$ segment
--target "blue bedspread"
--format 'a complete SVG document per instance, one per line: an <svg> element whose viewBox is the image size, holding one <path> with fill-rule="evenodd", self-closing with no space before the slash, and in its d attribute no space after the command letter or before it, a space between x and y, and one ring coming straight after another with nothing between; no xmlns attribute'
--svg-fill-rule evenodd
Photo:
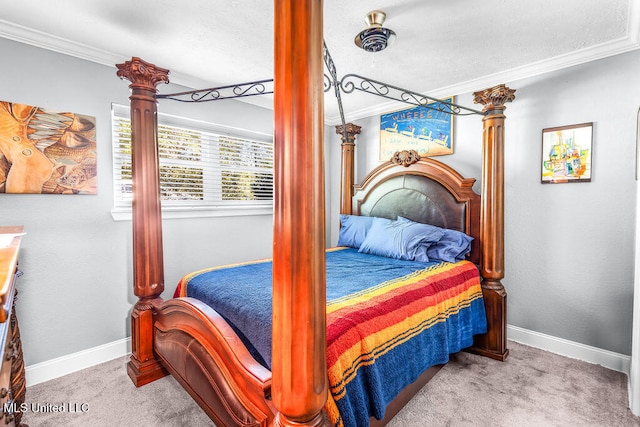
<svg viewBox="0 0 640 427"><path fill-rule="evenodd" d="M419 263L359 253L356 249L341 248L327 251L327 358L330 390L327 409L330 418L336 425L359 426L368 425L369 417L383 418L386 405L407 385L414 381L427 367L447 362L449 354L471 345L473 334L486 332L486 321L478 271L474 265L466 261L459 263ZM268 369L271 365L271 261L267 260L199 271L185 276L180 283L180 295L194 297L212 306L236 331L254 357Z"/></svg>

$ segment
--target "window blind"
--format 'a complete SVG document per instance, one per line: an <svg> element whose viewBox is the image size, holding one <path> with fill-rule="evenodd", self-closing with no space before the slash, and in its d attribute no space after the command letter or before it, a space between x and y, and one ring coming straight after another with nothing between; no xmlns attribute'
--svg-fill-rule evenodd
<svg viewBox="0 0 640 427"><path fill-rule="evenodd" d="M189 119L158 114L158 138L161 200L164 207L238 207L271 206L273 202L273 139L258 139L216 131L216 125L193 121ZM130 207L132 198L131 154L131 125L128 107L113 104L112 109L112 130L114 185L114 205L116 209Z"/></svg>

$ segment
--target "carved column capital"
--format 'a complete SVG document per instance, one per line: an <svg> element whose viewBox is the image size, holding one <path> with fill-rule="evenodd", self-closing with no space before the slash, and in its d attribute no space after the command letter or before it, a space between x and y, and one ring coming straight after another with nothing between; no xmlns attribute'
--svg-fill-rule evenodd
<svg viewBox="0 0 640 427"><path fill-rule="evenodd" d="M336 134L342 135L342 142L355 142L355 135L360 134L361 130L361 126L356 125L352 123L347 123L344 125L335 125L336 130Z"/></svg>
<svg viewBox="0 0 640 427"><path fill-rule="evenodd" d="M515 94L516 90L507 87L503 84L480 91L474 92L474 103L484 105L483 111L498 110L503 110L506 108L504 103L513 101L515 98Z"/></svg>
<svg viewBox="0 0 640 427"><path fill-rule="evenodd" d="M160 83L169 83L169 77L168 79L169 70L158 67L153 64L144 61L137 57L133 57L131 60L121 64L117 64L117 76L123 79L128 79L131 83L130 87L133 89L143 89L152 91L156 91L156 86Z"/></svg>

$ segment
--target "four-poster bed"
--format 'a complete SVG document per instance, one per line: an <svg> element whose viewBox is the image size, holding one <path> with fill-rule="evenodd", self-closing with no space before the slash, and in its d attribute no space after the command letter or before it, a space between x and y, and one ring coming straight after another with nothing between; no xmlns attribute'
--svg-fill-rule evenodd
<svg viewBox="0 0 640 427"><path fill-rule="evenodd" d="M164 301L162 235L156 141L158 82L168 82L168 71L136 58L118 66L118 76L130 80L132 129L134 294L140 298L132 310L132 355L126 369L138 387L171 372L216 423L227 425L323 425L327 423L324 409L328 396L327 351L323 134L322 3L316 1L276 0L274 106L275 167L274 234L272 269L273 326L270 370L257 361L235 330L216 310L191 296ZM466 179L446 165L404 151L371 172L360 186L354 186L354 145L359 126L344 123L335 130L342 138L341 214L396 219L399 215L420 223L461 231L475 238L468 260L478 265L481 276L487 333L476 336L470 351L503 361L506 356L506 294L500 280L504 277L503 220L503 174L504 104L512 100L514 91L501 85L475 94L475 101L483 105L483 155L482 198L472 191L473 179ZM381 424L387 422L437 371L438 365L426 370L388 405Z"/></svg>

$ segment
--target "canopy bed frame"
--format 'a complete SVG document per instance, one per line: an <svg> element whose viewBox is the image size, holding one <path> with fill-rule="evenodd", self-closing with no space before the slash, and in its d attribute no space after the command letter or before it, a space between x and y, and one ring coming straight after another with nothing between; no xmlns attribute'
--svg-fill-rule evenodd
<svg viewBox="0 0 640 427"><path fill-rule="evenodd" d="M327 379L325 323L325 233L323 131L322 1L276 0L274 106L275 177L273 265L273 308L272 371L267 370L253 358L228 324L210 307L192 298L162 299L164 276L157 140L157 84L168 83L169 71L135 58L118 66L118 76L130 81L132 133L134 294L139 298L132 311L132 354L126 370L137 387L172 373L214 421L222 425L325 425L323 410L327 397ZM514 99L514 91L502 85L475 93L475 102L483 105L483 151L482 198L472 191L473 179L465 179L453 169L432 159L420 159L413 152L402 152L370 173L361 185L354 186L354 146L360 127L345 122L335 128L342 141L342 176L340 210L345 214L390 216L401 213L423 222L438 221L445 227L461 230L476 238L470 257L480 269L489 332L476 338L470 351L502 361L507 357L506 332L506 293L501 282L504 274L503 222L504 104ZM424 195L420 200L435 199L430 208L406 207L407 211L389 211L384 206L398 206L385 187L399 185ZM430 368L389 405L383 425L432 377L439 367ZM411 184L406 177L418 177L434 184ZM435 187L439 195L431 195Z"/></svg>

